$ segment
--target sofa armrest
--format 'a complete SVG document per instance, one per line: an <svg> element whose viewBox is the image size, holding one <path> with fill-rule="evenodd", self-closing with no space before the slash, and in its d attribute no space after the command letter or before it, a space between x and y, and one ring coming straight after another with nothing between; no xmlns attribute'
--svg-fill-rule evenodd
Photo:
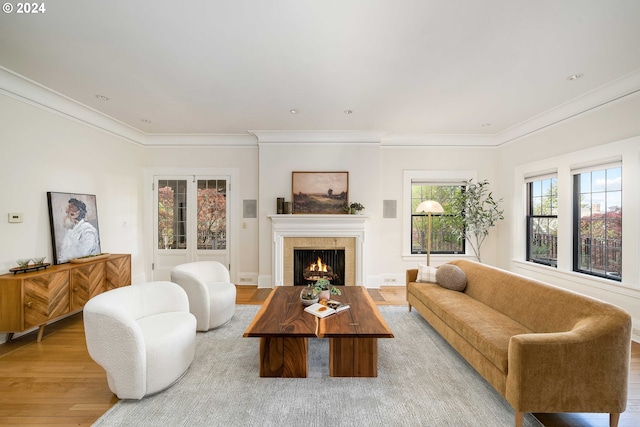
<svg viewBox="0 0 640 427"><path fill-rule="evenodd" d="M505 397L517 412L597 412L620 413L626 409L628 375L630 355L630 318L628 324L613 325L599 317L585 321L569 332L524 334L514 336L510 339L508 354L508 372Z"/></svg>
<svg viewBox="0 0 640 427"><path fill-rule="evenodd" d="M417 280L418 273L418 269L409 269L407 270L406 271L406 285L407 285L412 282L416 282Z"/></svg>

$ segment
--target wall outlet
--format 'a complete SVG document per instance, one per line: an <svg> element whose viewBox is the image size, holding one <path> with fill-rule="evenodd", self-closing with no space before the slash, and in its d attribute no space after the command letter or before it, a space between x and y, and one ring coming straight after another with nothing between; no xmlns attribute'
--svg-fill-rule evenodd
<svg viewBox="0 0 640 427"><path fill-rule="evenodd" d="M23 214L21 213L9 213L8 216L8 222L11 223L22 223L23 221Z"/></svg>

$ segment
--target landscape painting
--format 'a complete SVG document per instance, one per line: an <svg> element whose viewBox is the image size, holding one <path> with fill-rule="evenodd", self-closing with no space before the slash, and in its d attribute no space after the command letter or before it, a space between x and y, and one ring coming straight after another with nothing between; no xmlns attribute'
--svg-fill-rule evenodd
<svg viewBox="0 0 640 427"><path fill-rule="evenodd" d="M348 172L292 172L293 214L345 214L348 203Z"/></svg>

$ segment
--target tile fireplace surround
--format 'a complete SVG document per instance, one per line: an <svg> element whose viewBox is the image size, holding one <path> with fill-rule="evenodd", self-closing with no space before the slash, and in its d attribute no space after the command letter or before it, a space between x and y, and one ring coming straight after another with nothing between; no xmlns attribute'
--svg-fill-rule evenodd
<svg viewBox="0 0 640 427"><path fill-rule="evenodd" d="M273 240L273 264L272 269L275 286L293 285L293 249L331 249L335 247L345 250L345 285L364 285L364 274L366 263L364 245L368 215L338 215L286 214L284 215L271 215Z"/></svg>

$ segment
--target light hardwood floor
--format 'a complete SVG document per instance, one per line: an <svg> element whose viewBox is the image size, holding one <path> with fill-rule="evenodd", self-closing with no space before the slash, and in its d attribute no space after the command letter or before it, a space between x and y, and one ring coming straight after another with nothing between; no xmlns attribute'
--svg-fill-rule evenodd
<svg viewBox="0 0 640 427"><path fill-rule="evenodd" d="M86 349L81 312L46 327L42 342L36 343L36 334L32 333L0 346L0 426L89 426L118 400L108 388L104 371L90 359ZM621 415L619 427L631 427L640 426L640 344L633 343L627 411ZM545 427L608 427L608 414L535 414ZM378 305L406 305L404 286L391 287L382 287L375 299ZM255 286L237 286L237 304L261 304L268 292L257 290Z"/></svg>

